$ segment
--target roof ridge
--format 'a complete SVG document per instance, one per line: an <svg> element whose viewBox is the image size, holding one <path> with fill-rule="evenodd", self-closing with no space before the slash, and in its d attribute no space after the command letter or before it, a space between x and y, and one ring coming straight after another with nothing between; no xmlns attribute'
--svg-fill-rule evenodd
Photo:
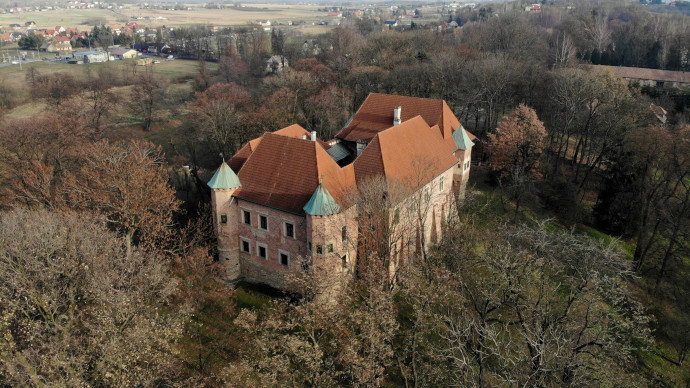
<svg viewBox="0 0 690 388"><path fill-rule="evenodd" d="M441 99L426 97L421 97L409 96L397 94L389 94L374 92L370 92L370 93L367 98L372 95L379 95L395 97L424 100L437 101L446 101L442 99Z"/></svg>

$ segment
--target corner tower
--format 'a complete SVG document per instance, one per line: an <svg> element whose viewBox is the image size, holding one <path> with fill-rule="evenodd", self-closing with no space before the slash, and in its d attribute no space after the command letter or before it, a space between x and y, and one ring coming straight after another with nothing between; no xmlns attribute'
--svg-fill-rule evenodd
<svg viewBox="0 0 690 388"><path fill-rule="evenodd" d="M471 160L471 151L474 144L473 142L462 125L461 125L453 132L452 136L457 149L454 154L457 157L458 161L453 173L453 189L458 199L464 200L467 183L469 179Z"/></svg>
<svg viewBox="0 0 690 388"><path fill-rule="evenodd" d="M239 239L238 235L239 211L236 202L233 197L236 192L240 189L241 185L239 178L228 165L224 160L221 165L208 183L211 190L214 228L218 242L219 260L226 264L226 275L229 280L234 280L239 278L241 274L239 256Z"/></svg>

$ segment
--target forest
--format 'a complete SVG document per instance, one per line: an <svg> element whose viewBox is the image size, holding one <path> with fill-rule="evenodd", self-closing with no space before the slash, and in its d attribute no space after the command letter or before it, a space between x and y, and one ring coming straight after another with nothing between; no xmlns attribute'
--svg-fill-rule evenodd
<svg viewBox="0 0 690 388"><path fill-rule="evenodd" d="M63 67L25 66L20 80L0 77L0 348L0 386L290 387L589 386L689 387L690 315L690 165L689 88L652 88L592 70L592 63L688 71L690 28L687 15L652 13L643 5L620 1L580 2L574 8L555 0L537 13L525 12L525 3L501 3L450 12L440 23L455 21L461 28L415 25L390 30L374 18L352 18L323 35L306 37L285 30L266 32L243 27L212 33L203 27L180 28L156 39L187 48L196 59L143 67L129 62ZM318 297L328 285L308 271L292 279L291 293L249 284L227 284L216 255L207 181L221 162L254 137L296 123L330 140L371 92L444 99L467 130L476 135L469 193L428 254L408 258L390 282L375 245L363 270L329 303ZM271 54L285 58L286 67L265 66ZM194 63L186 73L163 71Z"/></svg>

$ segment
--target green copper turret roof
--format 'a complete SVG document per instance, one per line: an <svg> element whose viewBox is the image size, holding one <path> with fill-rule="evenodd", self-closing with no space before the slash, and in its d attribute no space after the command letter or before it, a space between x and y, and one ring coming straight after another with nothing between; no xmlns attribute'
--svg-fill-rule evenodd
<svg viewBox="0 0 690 388"><path fill-rule="evenodd" d="M231 189L241 187L240 181L238 177L232 170L224 160L221 165L208 183L209 187L212 189Z"/></svg>
<svg viewBox="0 0 690 388"><path fill-rule="evenodd" d="M325 187L320 183L317 187L314 193L303 209L308 214L314 216L322 216L336 214L340 209L340 207Z"/></svg>
<svg viewBox="0 0 690 388"><path fill-rule="evenodd" d="M474 144L468 135L466 131L462 125L454 131L452 136L457 147L461 150L466 150L471 148Z"/></svg>

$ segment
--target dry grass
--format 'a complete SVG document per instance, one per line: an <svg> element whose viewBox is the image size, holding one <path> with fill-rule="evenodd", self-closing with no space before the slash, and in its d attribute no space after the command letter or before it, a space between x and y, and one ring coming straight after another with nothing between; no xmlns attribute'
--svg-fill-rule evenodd
<svg viewBox="0 0 690 388"><path fill-rule="evenodd" d="M317 20L325 17L325 13L317 11L317 5L311 5L251 4L244 8L209 9L194 7L190 10L168 11L169 10L141 9L132 5L125 5L123 9L112 10L102 9L66 9L16 14L6 14L0 15L0 24L6 26L12 23L19 23L23 25L27 21L35 21L38 28L53 28L58 25L88 29L93 27L88 21L101 19L110 24L121 24L133 20L132 17L147 17L152 20L135 20L140 24L151 26L179 26L201 24L215 24L221 26L229 26L246 24L262 19L283 23L300 20L309 21ZM166 19L157 19L159 16Z"/></svg>

